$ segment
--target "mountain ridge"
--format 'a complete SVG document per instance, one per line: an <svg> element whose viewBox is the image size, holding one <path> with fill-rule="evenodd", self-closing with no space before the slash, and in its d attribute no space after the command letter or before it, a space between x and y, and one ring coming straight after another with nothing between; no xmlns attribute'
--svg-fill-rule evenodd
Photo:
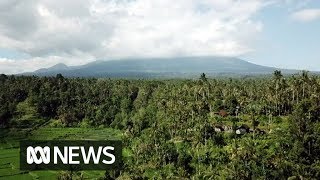
<svg viewBox="0 0 320 180"><path fill-rule="evenodd" d="M103 60L98 60L79 66L68 66L62 63L60 63L48 68L44 68L28 73L23 73L25 75L53 76L59 73L68 77L133 77L137 78L152 77L190 77L197 76L201 73L205 73L210 76L229 75L260 75L269 74L277 70L282 70L284 73L291 74L299 72L299 70L294 70L282 69L254 64L239 58L231 57L207 56L196 57L185 57L163 58L131 58L116 60L111 60L107 61Z"/></svg>

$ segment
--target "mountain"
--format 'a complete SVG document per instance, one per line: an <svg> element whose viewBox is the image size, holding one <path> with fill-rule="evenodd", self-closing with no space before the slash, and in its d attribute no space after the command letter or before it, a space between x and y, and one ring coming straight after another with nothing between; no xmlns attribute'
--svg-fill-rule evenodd
<svg viewBox="0 0 320 180"><path fill-rule="evenodd" d="M168 58L138 58L106 61L100 60L89 63L85 65L77 66L67 66L64 64L58 64L52 67L45 69L40 69L31 73L25 73L25 75L53 76L59 73L65 76L72 77L131 77L135 78L158 77L190 77L197 76L201 73L205 73L210 76L225 75L257 75L270 74L278 68L276 68L263 66L251 63L238 58L228 57L218 57L209 56L205 57L190 57ZM295 73L295 70L281 70L285 73Z"/></svg>
<svg viewBox="0 0 320 180"><path fill-rule="evenodd" d="M68 66L62 63L58 63L60 64L57 64L49 68L43 68L35 71L34 73L36 74L41 73L39 74L43 73L46 73L60 71L65 71L70 69Z"/></svg>

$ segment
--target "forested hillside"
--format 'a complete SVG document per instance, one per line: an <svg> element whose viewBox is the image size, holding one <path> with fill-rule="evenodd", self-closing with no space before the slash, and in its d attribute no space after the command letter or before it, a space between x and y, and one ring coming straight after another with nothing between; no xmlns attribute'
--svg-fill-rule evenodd
<svg viewBox="0 0 320 180"><path fill-rule="evenodd" d="M39 127L66 128L72 127L87 128L113 128L121 131L125 150L123 169L118 171L107 171L104 178L135 179L149 178L160 179L281 179L320 179L320 77L312 76L305 72L285 78L280 71L275 71L272 76L263 78L208 79L203 73L197 80L135 80L83 78L66 78L59 74L55 77L13 76L0 75L0 131L7 129L23 129Z"/></svg>

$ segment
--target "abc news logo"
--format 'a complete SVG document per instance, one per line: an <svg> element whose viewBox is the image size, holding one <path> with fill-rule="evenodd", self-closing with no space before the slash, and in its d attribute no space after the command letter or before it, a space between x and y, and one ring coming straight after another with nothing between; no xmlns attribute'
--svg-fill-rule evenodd
<svg viewBox="0 0 320 180"><path fill-rule="evenodd" d="M120 141L21 141L20 144L20 169L23 170L103 170L108 169L121 168L121 161L122 149Z"/></svg>
<svg viewBox="0 0 320 180"><path fill-rule="evenodd" d="M115 156L112 154L108 153L108 150L114 150L114 147L109 146L105 147L99 146L97 152L95 152L95 148L91 146L90 145L89 149L87 153L86 150L83 146L79 147L80 146L74 146L64 147L64 149L62 153L60 149L60 148L54 145L53 150L54 164L58 164L58 159L60 159L61 160L63 164L80 164L80 161L73 160L74 157L78 157L79 155L80 154L74 151L81 149L81 153L82 155L83 161L85 164L89 164L91 159L92 159L94 164L99 164L101 155L103 151L103 153L106 157L110 157L112 159L110 160L102 160L102 163L107 164L113 164L115 161ZM40 164L44 163L45 164L49 164L50 162L50 147L47 146L43 147L38 146L36 147L29 146L27 149L27 163L30 164ZM38 159L37 154L41 155Z"/></svg>

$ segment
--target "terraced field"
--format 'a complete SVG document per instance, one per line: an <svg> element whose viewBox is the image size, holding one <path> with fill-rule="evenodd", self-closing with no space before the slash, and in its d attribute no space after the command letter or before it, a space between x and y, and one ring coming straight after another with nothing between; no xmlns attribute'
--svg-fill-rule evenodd
<svg viewBox="0 0 320 180"><path fill-rule="evenodd" d="M121 139L121 132L113 129L105 128L44 128L40 128L36 130L24 129L16 129L6 130L0 129L0 179L27 179L56 179L58 175L62 171L31 171L33 172L19 170L19 141L27 139L36 140L80 140L84 139L89 140L112 140ZM104 171L86 171L81 172L83 179L92 179L104 176Z"/></svg>

